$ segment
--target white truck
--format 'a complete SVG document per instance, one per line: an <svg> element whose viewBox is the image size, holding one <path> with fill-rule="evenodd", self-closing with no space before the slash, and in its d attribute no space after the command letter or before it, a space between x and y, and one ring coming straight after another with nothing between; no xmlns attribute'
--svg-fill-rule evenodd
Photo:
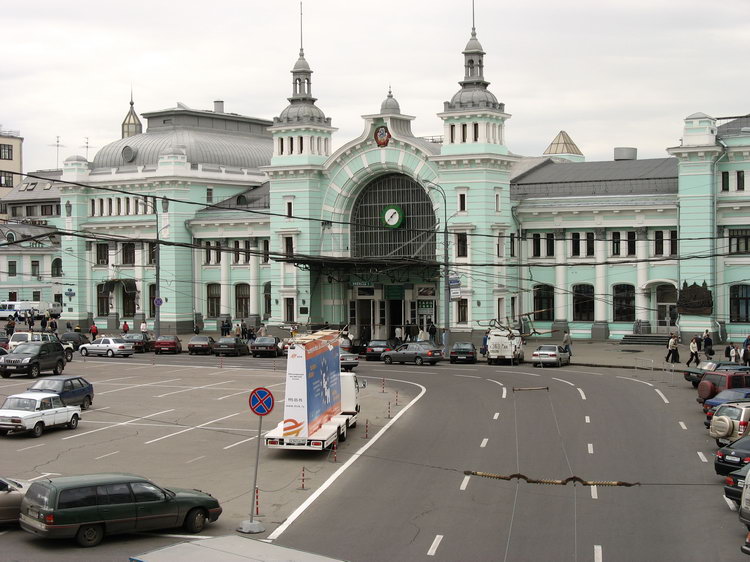
<svg viewBox="0 0 750 562"><path fill-rule="evenodd" d="M276 427L264 435L264 442L269 449L324 450L337 441L345 442L349 429L355 428L360 409L359 398L360 385L355 374L351 372L341 373L339 353L339 333L334 330L325 330L295 338L288 351L284 411L283 419Z"/></svg>
<svg viewBox="0 0 750 562"><path fill-rule="evenodd" d="M519 330L511 329L492 329L488 335L487 350L487 361L490 365L508 361L511 365L520 364L524 361L524 340Z"/></svg>

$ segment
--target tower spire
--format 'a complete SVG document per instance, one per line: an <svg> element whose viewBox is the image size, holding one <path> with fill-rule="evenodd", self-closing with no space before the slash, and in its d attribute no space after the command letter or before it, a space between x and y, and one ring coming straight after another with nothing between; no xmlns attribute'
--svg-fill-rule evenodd
<svg viewBox="0 0 750 562"><path fill-rule="evenodd" d="M475 0L472 0L472 34L475 35Z"/></svg>
<svg viewBox="0 0 750 562"><path fill-rule="evenodd" d="M132 85L131 83L130 103L129 101L130 108L121 126L121 138L127 138L142 133L142 124L134 108L133 91Z"/></svg>
<svg viewBox="0 0 750 562"><path fill-rule="evenodd" d="M303 16L302 5L302 1L300 1L300 52L302 56L303 54Z"/></svg>

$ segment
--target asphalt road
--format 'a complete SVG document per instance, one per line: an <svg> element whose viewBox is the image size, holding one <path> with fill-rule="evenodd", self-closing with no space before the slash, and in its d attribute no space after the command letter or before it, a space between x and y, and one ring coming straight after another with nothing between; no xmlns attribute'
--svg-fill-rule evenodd
<svg viewBox="0 0 750 562"><path fill-rule="evenodd" d="M560 369L443 365L417 367L361 362L357 374L371 383L362 395L363 413L359 426L338 449L336 463L329 452L308 454L261 450L259 517L277 544L350 560L742 560L739 547L746 533L722 497L721 480L712 470L713 441L708 438L692 387L683 381L634 380L634 370L564 367ZM248 390L265 385L283 400L283 360L232 358L154 356L149 354L127 359L77 359L66 368L66 374L81 374L96 384L96 401L76 431L55 430L38 439L20 435L0 439L0 474L28 479L58 474L122 471L145 475L164 485L202 488L219 498L225 511L218 523L209 526L201 536L229 535L250 510L257 419L247 411ZM83 550L66 541L43 541L12 526L0 527L4 560L118 560L184 539L182 531L111 537L94 550ZM464 469L509 475L518 472L533 478L564 478L573 474L588 480L621 480L643 484L628 488L535 485L464 475ZM0 394L18 393L31 383L26 377L0 380ZM267 430L281 419L281 403L263 426ZM304 510L287 526L289 516L302 504ZM302 466L306 471L305 489L301 485ZM323 494L315 491L331 478ZM545 386L550 390L517 390Z"/></svg>

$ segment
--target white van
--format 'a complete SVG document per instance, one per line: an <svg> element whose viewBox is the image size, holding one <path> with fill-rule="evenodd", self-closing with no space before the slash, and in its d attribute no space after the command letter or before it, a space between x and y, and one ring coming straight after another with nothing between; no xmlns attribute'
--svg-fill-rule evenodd
<svg viewBox="0 0 750 562"><path fill-rule="evenodd" d="M50 317L59 318L62 312L62 305L57 302L31 301L2 301L0 304L0 320L7 320L15 315L16 311L20 318L34 313L35 318L39 319L48 312Z"/></svg>
<svg viewBox="0 0 750 562"><path fill-rule="evenodd" d="M487 360L488 364L498 364L502 361L508 361L511 365L515 364L519 364L524 361L523 338L518 330L498 329L492 329L488 335L487 348Z"/></svg>

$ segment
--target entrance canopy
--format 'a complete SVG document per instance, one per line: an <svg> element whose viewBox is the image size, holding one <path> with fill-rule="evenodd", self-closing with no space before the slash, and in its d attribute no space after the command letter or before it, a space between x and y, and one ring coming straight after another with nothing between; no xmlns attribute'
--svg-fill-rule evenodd
<svg viewBox="0 0 750 562"><path fill-rule="evenodd" d="M106 281L99 286L99 292L103 294L112 292L117 285L122 283L123 289L126 293L137 293L137 288L135 280L130 278L125 278L123 279L111 279Z"/></svg>

